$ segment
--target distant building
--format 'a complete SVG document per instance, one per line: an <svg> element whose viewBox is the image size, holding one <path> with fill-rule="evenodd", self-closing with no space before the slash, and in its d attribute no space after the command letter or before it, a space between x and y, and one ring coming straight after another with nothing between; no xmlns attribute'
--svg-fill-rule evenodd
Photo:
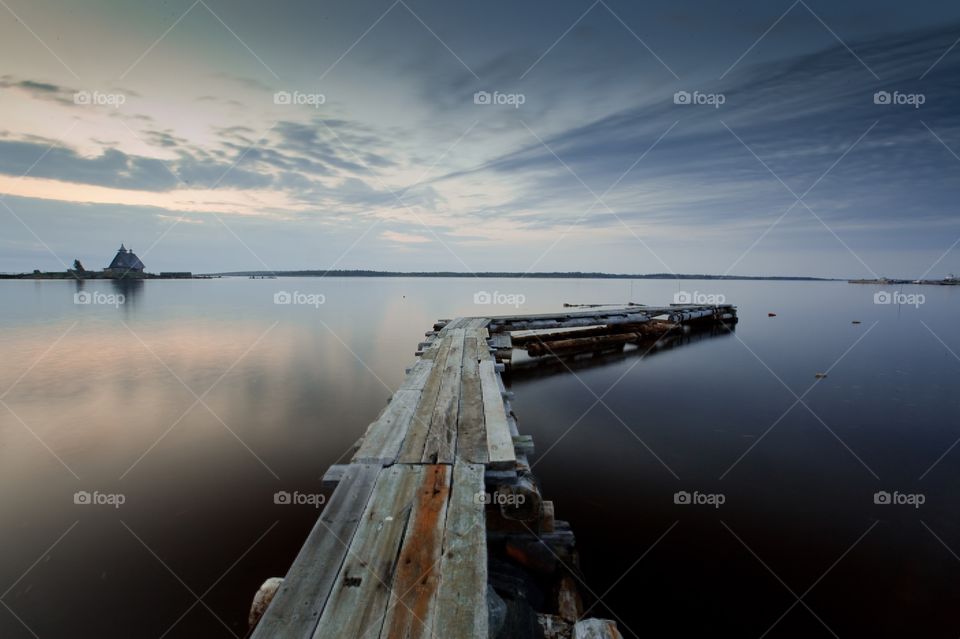
<svg viewBox="0 0 960 639"><path fill-rule="evenodd" d="M113 260L105 271L111 273L125 273L129 272L138 273L142 273L145 267L139 257L137 257L133 251L125 248L122 244Z"/></svg>

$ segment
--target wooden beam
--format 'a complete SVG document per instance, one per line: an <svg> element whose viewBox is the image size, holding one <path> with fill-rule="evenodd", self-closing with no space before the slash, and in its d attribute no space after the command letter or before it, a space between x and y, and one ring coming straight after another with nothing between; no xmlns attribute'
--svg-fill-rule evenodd
<svg viewBox="0 0 960 639"><path fill-rule="evenodd" d="M394 463L399 455L401 447L411 426L421 398L421 392L417 390L398 390L392 397L390 402L375 422L368 427L361 446L352 459L356 463L379 463L384 466Z"/></svg>
<svg viewBox="0 0 960 639"><path fill-rule="evenodd" d="M318 623L313 639L339 639L347 637L378 636L386 613L393 577L397 569L397 558L404 532L422 480L422 466L396 465L382 470L349 547L346 558L336 577L333 589Z"/></svg>
<svg viewBox="0 0 960 639"><path fill-rule="evenodd" d="M389 605L380 635L382 639L430 637L436 636L433 623L437 608L437 597L439 586L444 533L450 489L451 465L423 465L422 478L396 565ZM449 636L446 629L441 630L440 635Z"/></svg>
<svg viewBox="0 0 960 639"><path fill-rule="evenodd" d="M446 637L475 637L484 638L488 636L487 587L487 557L484 506L477 497L484 491L484 466L480 464L469 464L458 461L453 467L452 492L448 509L440 573L441 579L436 615L433 627Z"/></svg>
<svg viewBox="0 0 960 639"><path fill-rule="evenodd" d="M428 359L420 359L410 368L404 380L398 390L416 390L421 391L425 387L426 383L434 364L432 360Z"/></svg>
<svg viewBox="0 0 960 639"><path fill-rule="evenodd" d="M336 464L330 466L324 474L321 480L321 489L331 491L335 490L344 477L350 466L346 464Z"/></svg>
<svg viewBox="0 0 960 639"><path fill-rule="evenodd" d="M516 460L512 437L507 420L505 409L495 371L493 361L487 360L479 362L479 370L484 410L484 420L486 429L488 456L488 465L495 468L509 468L515 466Z"/></svg>
<svg viewBox="0 0 960 639"><path fill-rule="evenodd" d="M461 387L465 330L461 328L451 330L450 338L450 349L443 368L441 383L421 461L425 463L452 463L455 457L457 442L457 429Z"/></svg>
<svg viewBox="0 0 960 639"><path fill-rule="evenodd" d="M481 384L479 376L479 349L484 347L487 342L474 330L471 336L465 337L462 375L461 380L460 409L458 417L457 458L472 463L485 464L488 459Z"/></svg>
<svg viewBox="0 0 960 639"><path fill-rule="evenodd" d="M439 346L424 354L424 359L430 354L433 358L433 364L423 389L420 401L415 412L398 460L403 463L420 463L422 458L434 410L440 390L445 364L451 345L450 339L446 336L439 340Z"/></svg>
<svg viewBox="0 0 960 639"><path fill-rule="evenodd" d="M344 472L339 484L289 570L279 590L252 635L253 639L271 639L280 636L298 639L308 639L312 635L329 596L338 572L346 557L347 548L354 536L363 512L367 507L381 468L378 464L352 464Z"/></svg>

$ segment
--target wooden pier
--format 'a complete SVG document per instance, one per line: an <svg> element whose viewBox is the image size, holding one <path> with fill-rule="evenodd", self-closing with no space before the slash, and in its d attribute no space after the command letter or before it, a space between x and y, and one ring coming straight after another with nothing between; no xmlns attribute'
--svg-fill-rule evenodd
<svg viewBox="0 0 960 639"><path fill-rule="evenodd" d="M323 478L332 495L284 579L267 581L254 606L267 609L251 632L253 638L333 638L422 637L453 638L522 637L575 638L621 636L614 622L598 619L581 619L583 606L576 588L579 566L571 525L555 518L554 503L543 499L527 458L534 450L531 438L520 435L503 379L516 346L532 355L559 358L580 352L622 349L626 343L641 343L696 326L736 322L735 306L674 306L664 307L634 306L539 315L456 319L437 323L418 347L415 362L386 407L366 431L349 464L332 467Z"/></svg>

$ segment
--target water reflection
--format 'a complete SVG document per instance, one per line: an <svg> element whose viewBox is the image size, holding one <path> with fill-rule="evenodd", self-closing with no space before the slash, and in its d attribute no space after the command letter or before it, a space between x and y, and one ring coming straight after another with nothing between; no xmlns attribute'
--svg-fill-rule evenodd
<svg viewBox="0 0 960 639"><path fill-rule="evenodd" d="M124 306L130 310L134 309L144 288L144 281L140 279L130 279L125 278L121 279L110 279L111 288L115 293L123 295L125 300Z"/></svg>
<svg viewBox="0 0 960 639"><path fill-rule="evenodd" d="M198 593L217 583L205 602L242 637L250 598L265 577L283 575L317 518L316 510L277 506L272 499L276 490L315 492L326 467L340 461L400 382L424 333L438 318L462 315L557 312L564 301L669 303L675 282L522 280L483 282L488 290L524 291L529 302L520 309L474 305L477 283L469 278L439 280L330 278L305 280L11 281L0 285L0 400L0 584L16 584L2 600L40 636L162 636L194 601L157 557ZM628 625L658 636L760 636L791 602L750 553L720 523L721 518L794 589L814 583L878 517L884 520L811 593L810 605L842 636L931 636L955 626L956 576L952 557L924 524L954 549L960 547L960 525L954 505L960 474L956 396L960 367L931 331L958 352L956 290L930 286L923 308L874 305L872 289L839 283L689 282L689 287L723 293L741 309L735 335L723 328L673 337L636 366L646 349L557 361L514 360L513 387L521 431L536 441L535 472L559 517L572 523L582 553L585 582ZM168 636L231 636L206 610L198 606ZM678 489L725 493L729 502L719 511L676 506L670 496ZM880 488L928 495L921 511L875 505L870 496ZM124 493L128 499L121 509L76 506L71 497L78 490ZM278 290L323 293L328 301L319 308L272 304ZM127 297L124 308L74 304L73 293L98 291ZM776 629L783 634L814 637L823 628L797 629L805 618L798 606ZM18 620L0 606L0 637L31 637ZM799 405L784 385L801 393L830 368ZM884 480L880 484L856 461L855 452ZM51 553L46 550L77 521L81 521ZM682 479L677 481L649 451L653 450ZM657 545L657 538L679 518L682 522ZM77 481L50 452L74 469ZM656 544L633 570L625 569ZM877 328L851 349L876 320ZM921 483L916 479L943 456ZM743 456L725 480L717 479Z"/></svg>

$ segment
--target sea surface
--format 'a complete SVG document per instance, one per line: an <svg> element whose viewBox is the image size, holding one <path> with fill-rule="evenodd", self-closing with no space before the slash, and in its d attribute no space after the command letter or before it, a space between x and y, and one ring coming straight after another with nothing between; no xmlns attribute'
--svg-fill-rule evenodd
<svg viewBox="0 0 960 639"><path fill-rule="evenodd" d="M417 344L437 319L468 315L562 311L562 303L671 303L678 292L724 299L740 308L737 328L691 335L664 347L558 364L525 362L521 354L509 379L521 432L535 438L534 470L560 518L571 522L580 550L584 598L591 614L616 619L627 637L735 636L740 637L957 637L960 627L960 287L881 287L830 282L359 278L151 281L121 286L109 281L3 281L0 289L0 637L243 637L251 597L266 578L283 575L320 512L313 504L275 504L276 492L317 495L325 468L342 461L412 365Z"/></svg>

